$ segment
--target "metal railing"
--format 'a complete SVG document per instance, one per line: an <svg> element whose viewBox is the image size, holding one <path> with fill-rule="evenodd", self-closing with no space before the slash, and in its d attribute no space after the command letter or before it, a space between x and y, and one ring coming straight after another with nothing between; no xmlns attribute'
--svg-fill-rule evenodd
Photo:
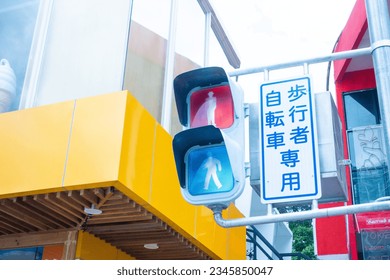
<svg viewBox="0 0 390 280"><path fill-rule="evenodd" d="M257 250L259 250L270 260L276 260L269 252L270 251L279 260L283 260L288 257L297 257L300 259L311 260L310 257L302 253L279 253L276 249L253 225L247 228L246 234L247 238L246 241L253 244L253 249L249 252L247 252L247 256L252 260L257 260ZM258 242L260 241L263 245L263 246Z"/></svg>

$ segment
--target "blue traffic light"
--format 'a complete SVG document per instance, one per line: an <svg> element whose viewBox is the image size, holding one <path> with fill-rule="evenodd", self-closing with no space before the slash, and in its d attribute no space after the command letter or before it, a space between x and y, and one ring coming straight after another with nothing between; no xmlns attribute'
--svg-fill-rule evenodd
<svg viewBox="0 0 390 280"><path fill-rule="evenodd" d="M229 192L234 188L234 178L227 151L225 145L212 145L214 146L195 147L189 150L186 156L187 176L187 184L189 193L194 196L216 193Z"/></svg>

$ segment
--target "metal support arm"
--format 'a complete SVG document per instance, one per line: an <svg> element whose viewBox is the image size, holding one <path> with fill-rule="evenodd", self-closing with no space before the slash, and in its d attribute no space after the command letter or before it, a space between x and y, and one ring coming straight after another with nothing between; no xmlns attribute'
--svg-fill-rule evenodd
<svg viewBox="0 0 390 280"><path fill-rule="evenodd" d="M211 207L214 213L214 218L217 224L225 228L244 226L265 224L269 223L286 222L304 220L334 216L353 214L364 212L374 212L379 211L390 210L390 201L383 201L381 202L377 202L354 205L344 206L322 209L316 209L307 211L290 213L276 214L235 219L231 220L227 220L222 217L222 207Z"/></svg>

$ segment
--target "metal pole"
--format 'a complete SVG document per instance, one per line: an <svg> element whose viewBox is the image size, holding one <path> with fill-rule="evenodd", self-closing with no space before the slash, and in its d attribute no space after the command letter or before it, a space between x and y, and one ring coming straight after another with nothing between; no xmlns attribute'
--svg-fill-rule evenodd
<svg viewBox="0 0 390 280"><path fill-rule="evenodd" d="M376 81L377 91L383 127L384 137L384 143L390 143L390 23L387 0L365 0L368 25L372 51L372 56ZM386 144L387 166L390 167L390 149Z"/></svg>
<svg viewBox="0 0 390 280"><path fill-rule="evenodd" d="M212 15L211 12L207 12L205 15L205 28L204 47L204 67L210 66L209 65L209 51L210 39L211 23L211 19Z"/></svg>
<svg viewBox="0 0 390 280"><path fill-rule="evenodd" d="M371 46L366 48L362 48L353 50L338 52L327 55L297 60L295 60L288 62L263 66L251 68L236 70L232 71L228 73L230 77L260 73L266 70L268 71L299 66L306 64L310 64L321 63L331 61L344 59L356 57L365 55L369 55L372 50Z"/></svg>
<svg viewBox="0 0 390 280"><path fill-rule="evenodd" d="M308 75L309 73L309 65L307 62L303 64L303 71L305 75Z"/></svg>
<svg viewBox="0 0 390 280"><path fill-rule="evenodd" d="M318 255L317 237L316 230L316 223L317 219L313 219L312 222L312 227L313 231L312 233L313 237L314 249L314 254L317 255ZM319 205L318 200L313 200L312 203L312 210L316 210L319 209Z"/></svg>
<svg viewBox="0 0 390 280"><path fill-rule="evenodd" d="M323 209L318 209L300 212L287 213L271 215L257 216L253 217L241 218L230 220L225 220L222 216L222 208L216 207L210 207L214 213L214 218L217 224L225 228L244 226L265 224L269 223L286 222L305 220L334 216L352 214L366 212L373 212L377 211L390 210L390 201L385 201L383 202L378 202L336 207Z"/></svg>
<svg viewBox="0 0 390 280"><path fill-rule="evenodd" d="M170 21L170 25L167 46L165 65L164 85L163 92L162 108L161 117L161 124L167 132L170 132L171 124L172 103L173 93L173 73L175 58L176 29L177 9L177 0L172 0L171 3Z"/></svg>

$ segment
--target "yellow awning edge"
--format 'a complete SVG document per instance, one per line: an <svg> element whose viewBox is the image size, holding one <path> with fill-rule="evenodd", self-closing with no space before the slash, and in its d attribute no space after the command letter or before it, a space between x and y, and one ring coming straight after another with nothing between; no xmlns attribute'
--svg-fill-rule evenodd
<svg viewBox="0 0 390 280"><path fill-rule="evenodd" d="M23 110L0 114L0 198L7 198L69 190L113 186L162 220L215 259L246 259L245 227L226 229L219 227L214 221L212 213L207 207L190 205L182 198L175 168L172 147L172 138L135 98L127 90ZM224 213L224 217L231 218L243 217L233 203Z"/></svg>

